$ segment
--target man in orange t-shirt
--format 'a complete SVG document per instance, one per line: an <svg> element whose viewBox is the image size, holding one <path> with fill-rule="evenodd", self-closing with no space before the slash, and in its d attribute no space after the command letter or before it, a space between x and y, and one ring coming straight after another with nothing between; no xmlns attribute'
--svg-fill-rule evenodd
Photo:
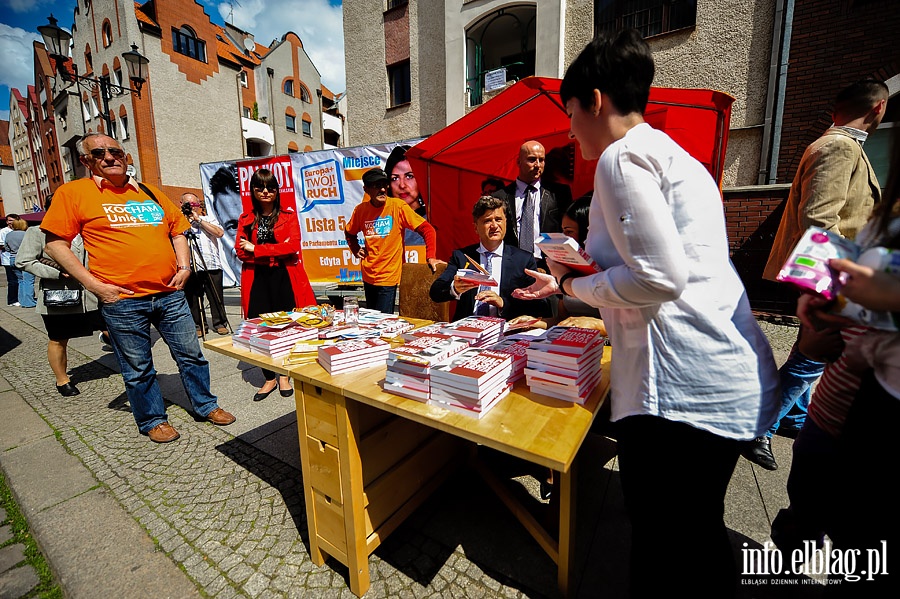
<svg viewBox="0 0 900 599"><path fill-rule="evenodd" d="M125 154L116 140L100 133L88 133L77 145L81 161L90 171L92 176L62 185L54 195L54 200L41 225L47 239L45 252L86 289L98 297L122 374L133 415L141 433L160 443L176 440L180 435L168 422L152 359L150 324L157 328L175 358L186 391L195 413L216 425L230 425L236 418L218 406L216 397L211 393L208 363L200 349L193 321L182 290L191 273L188 242L182 233L191 227L180 210L158 189L139 184L126 174ZM70 242L80 233L91 262L89 271L70 249Z"/></svg>
<svg viewBox="0 0 900 599"><path fill-rule="evenodd" d="M424 238L426 247L426 260L433 273L442 261L436 259L436 232L430 224L412 210L405 201L387 196L389 179L385 171L378 167L364 173L362 179L366 196L361 204L355 208L345 228L345 237L351 252L362 260L361 269L367 307L389 314L393 313L403 260L403 229L414 230ZM357 235L363 233L365 245L361 248Z"/></svg>

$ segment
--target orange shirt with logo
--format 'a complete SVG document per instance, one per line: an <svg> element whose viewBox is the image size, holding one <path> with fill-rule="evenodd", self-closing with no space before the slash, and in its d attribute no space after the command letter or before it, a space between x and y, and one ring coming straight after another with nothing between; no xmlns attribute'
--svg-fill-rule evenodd
<svg viewBox="0 0 900 599"><path fill-rule="evenodd" d="M375 208L369 200L369 196L365 196L364 201L355 208L345 228L345 232L356 236L360 231L364 235L367 254L361 264L362 278L365 283L381 286L393 286L399 284L402 270L403 258L403 229L416 229L426 220L416 213L401 199L388 197L384 206Z"/></svg>
<svg viewBox="0 0 900 599"><path fill-rule="evenodd" d="M41 230L70 241L80 232L84 240L84 246L90 257L90 271L97 279L134 291L133 298L176 290L168 285L178 269L171 238L188 230L191 226L178 207L154 186L147 186L156 196L158 203L141 190L133 180L123 188L113 186L108 180L89 177L65 184L55 192L52 205L41 223Z"/></svg>

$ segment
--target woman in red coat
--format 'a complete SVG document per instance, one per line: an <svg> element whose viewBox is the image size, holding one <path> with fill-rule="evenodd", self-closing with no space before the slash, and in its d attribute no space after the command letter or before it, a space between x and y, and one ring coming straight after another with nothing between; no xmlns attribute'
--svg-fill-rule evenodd
<svg viewBox="0 0 900 599"><path fill-rule="evenodd" d="M269 169L259 169L251 177L250 186L253 210L240 216L237 229L236 254L243 263L241 278L241 294L242 308L245 318L253 318L262 313L284 311L316 304L316 300L300 258L301 239L298 219L294 210L281 207L278 182ZM277 387L282 397L289 397L294 392L288 376L275 377L277 373L264 369L265 383L253 397L254 402L264 399Z"/></svg>

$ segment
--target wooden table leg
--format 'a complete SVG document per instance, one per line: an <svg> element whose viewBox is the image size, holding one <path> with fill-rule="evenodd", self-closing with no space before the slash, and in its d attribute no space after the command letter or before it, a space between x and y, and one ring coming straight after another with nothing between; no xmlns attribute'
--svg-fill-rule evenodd
<svg viewBox="0 0 900 599"><path fill-rule="evenodd" d="M360 598L370 587L367 539L365 517L363 474L359 450L358 403L342 397L337 403L337 430L340 443L340 461L342 494L344 499L344 520L347 548L347 556L351 591Z"/></svg>
<svg viewBox="0 0 900 599"><path fill-rule="evenodd" d="M560 477L559 489L560 499L559 539L558 544L558 586L564 597L574 593L574 565L572 561L575 554L575 512L577 466L578 461L576 457L567 473L554 473Z"/></svg>
<svg viewBox="0 0 900 599"><path fill-rule="evenodd" d="M307 402L299 382L295 380L295 398L302 472L304 473L303 483L311 561L317 566L322 566L325 562L325 556L319 546L316 521L314 492L310 480L310 461L309 450L307 440L308 430L306 414ZM314 397L311 401L317 401Z"/></svg>

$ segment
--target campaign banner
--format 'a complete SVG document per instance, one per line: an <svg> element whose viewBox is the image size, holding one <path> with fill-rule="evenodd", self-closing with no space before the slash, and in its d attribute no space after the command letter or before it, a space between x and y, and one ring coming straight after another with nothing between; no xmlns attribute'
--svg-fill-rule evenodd
<svg viewBox="0 0 900 599"><path fill-rule="evenodd" d="M269 168L278 179L281 204L295 208L300 225L303 266L311 282L326 283L362 283L359 261L348 248L343 230L354 209L364 198L362 174L375 167L387 169L388 161L394 151L388 175L392 182L391 195L406 200L414 210L427 204L418 191L417 183L405 160L396 165L399 148L406 148L421 140L302 153L254 159L200 164L201 181L208 213L215 215L225 232L220 244L225 285L239 285L241 265L234 252L237 223L240 214L252 209L249 180L258 168ZM408 230L404 238L404 258L407 263L425 262L425 248L422 237Z"/></svg>

